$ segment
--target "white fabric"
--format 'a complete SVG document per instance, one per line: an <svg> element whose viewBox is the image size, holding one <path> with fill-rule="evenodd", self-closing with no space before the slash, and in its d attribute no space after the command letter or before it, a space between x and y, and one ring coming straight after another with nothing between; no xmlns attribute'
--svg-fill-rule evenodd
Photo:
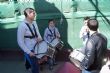
<svg viewBox="0 0 110 73"><path fill-rule="evenodd" d="M31 39L29 38L24 38L24 36L32 36L32 35L29 29L25 23L29 23L29 22L25 20L19 24L17 32L17 38L18 44L22 50L28 54L29 54L34 47L35 43L37 42L36 38ZM41 38L41 36L39 32L38 26L37 26L36 22L33 21L33 23L28 25L32 28L32 31L34 31L32 24L34 24L35 28L37 32L38 38Z"/></svg>

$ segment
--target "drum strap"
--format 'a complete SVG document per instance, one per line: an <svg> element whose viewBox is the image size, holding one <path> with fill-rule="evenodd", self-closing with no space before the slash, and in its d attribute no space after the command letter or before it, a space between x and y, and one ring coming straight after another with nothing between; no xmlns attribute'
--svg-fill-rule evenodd
<svg viewBox="0 0 110 73"><path fill-rule="evenodd" d="M34 33L35 31L35 37L37 38L38 37L37 32L33 23Z"/></svg>
<svg viewBox="0 0 110 73"><path fill-rule="evenodd" d="M50 31L51 35L55 37L56 39L56 34L55 29L54 27L54 32L53 34L51 29L49 29L49 26L48 29ZM51 42L55 39L53 38Z"/></svg>
<svg viewBox="0 0 110 73"><path fill-rule="evenodd" d="M38 36L34 24L31 25L33 26L34 32L32 30L28 23L25 23L29 29L32 35L32 36L24 36L25 38L29 38L31 39L36 37L37 38ZM37 43L34 45L34 49L33 50L35 50L35 47L36 45L39 46L37 45L38 43ZM35 34L34 34L35 33Z"/></svg>
<svg viewBox="0 0 110 73"><path fill-rule="evenodd" d="M31 25L33 26L34 32L32 30L28 23L25 23L27 26L29 28L30 32L31 32L32 36L24 36L25 38L35 38L36 37L37 38L38 36L34 24ZM35 33L35 34L34 34Z"/></svg>

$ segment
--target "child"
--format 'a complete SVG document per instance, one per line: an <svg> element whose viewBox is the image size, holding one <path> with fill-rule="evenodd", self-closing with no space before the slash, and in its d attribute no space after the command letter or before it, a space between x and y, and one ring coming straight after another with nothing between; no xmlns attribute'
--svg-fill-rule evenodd
<svg viewBox="0 0 110 73"><path fill-rule="evenodd" d="M55 26L55 24L54 19L50 19L48 22L48 26L45 30L44 37L44 39L49 45L54 39L59 38L60 38L60 34L58 30ZM56 65L55 59L55 55L54 53L54 58L50 58L49 56L49 69L52 70L53 69L53 65Z"/></svg>
<svg viewBox="0 0 110 73"><path fill-rule="evenodd" d="M80 31L80 37L83 41L84 46L85 45L89 37L89 32L88 28L87 23L90 18L91 17L85 17L84 20L84 27L83 25Z"/></svg>

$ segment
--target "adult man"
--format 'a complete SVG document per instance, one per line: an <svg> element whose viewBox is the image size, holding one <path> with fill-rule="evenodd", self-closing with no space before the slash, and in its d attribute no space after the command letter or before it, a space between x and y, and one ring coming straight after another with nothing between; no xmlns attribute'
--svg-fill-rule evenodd
<svg viewBox="0 0 110 73"><path fill-rule="evenodd" d="M20 47L23 51L25 54L26 59L27 59L31 66L32 72L33 73L39 73L37 61L37 57L36 59L35 54L33 50L36 43L36 42L40 42L42 40L41 36L39 32L38 26L37 25L35 21L34 23L35 14L35 10L32 8L27 8L24 10L25 20L23 22L22 21L18 27L17 36L17 40Z"/></svg>
<svg viewBox="0 0 110 73"><path fill-rule="evenodd" d="M102 66L102 61L106 51L107 47L107 38L103 35L102 34L97 32L98 27L99 25L97 20L95 19L89 19L87 25L89 29L90 33L89 38L84 48L83 49L85 50L84 53L86 57L84 59L81 64L84 69L83 71L82 69L82 73L99 73L100 70Z"/></svg>

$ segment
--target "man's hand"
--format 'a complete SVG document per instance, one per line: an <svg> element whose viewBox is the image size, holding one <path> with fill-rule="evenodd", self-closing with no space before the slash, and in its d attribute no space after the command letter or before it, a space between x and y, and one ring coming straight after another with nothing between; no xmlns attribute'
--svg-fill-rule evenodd
<svg viewBox="0 0 110 73"><path fill-rule="evenodd" d="M34 57L35 55L35 53L31 52L29 53L30 57Z"/></svg>
<svg viewBox="0 0 110 73"><path fill-rule="evenodd" d="M42 41L42 38L37 38L37 41L38 43Z"/></svg>

